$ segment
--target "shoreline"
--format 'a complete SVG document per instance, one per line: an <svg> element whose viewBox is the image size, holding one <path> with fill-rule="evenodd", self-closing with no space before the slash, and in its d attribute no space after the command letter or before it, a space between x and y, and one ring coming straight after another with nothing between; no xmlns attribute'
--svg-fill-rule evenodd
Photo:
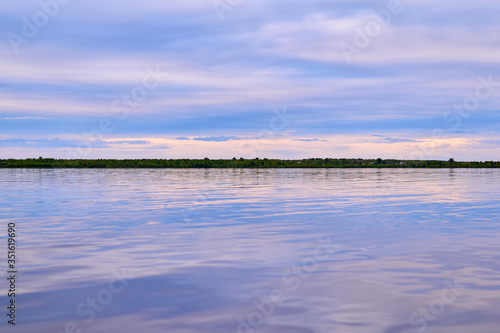
<svg viewBox="0 0 500 333"><path fill-rule="evenodd" d="M147 168L170 169L183 169L187 168L200 169L279 169L342 168L367 168L384 169L427 168L431 169L480 168L487 169L500 168L500 161L465 161L458 162L451 159L447 161L439 160L415 160L377 159L317 158L288 160L259 158L251 159L207 159L86 159L57 159L41 157L37 159L0 159L0 169L24 168L35 169L43 168L48 169L143 169Z"/></svg>

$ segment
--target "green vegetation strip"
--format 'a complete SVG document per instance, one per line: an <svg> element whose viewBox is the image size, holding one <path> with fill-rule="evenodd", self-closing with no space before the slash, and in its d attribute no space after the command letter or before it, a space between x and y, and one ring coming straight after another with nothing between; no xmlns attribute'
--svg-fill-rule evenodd
<svg viewBox="0 0 500 333"><path fill-rule="evenodd" d="M370 159L349 159L317 158L294 160L266 159L251 159L235 158L227 160L221 159L217 160L207 159L127 159L123 160L111 159L57 159L41 157L37 159L0 159L0 168L500 168L500 162L496 161L472 162L457 162L452 159L447 161L433 160L418 160Z"/></svg>

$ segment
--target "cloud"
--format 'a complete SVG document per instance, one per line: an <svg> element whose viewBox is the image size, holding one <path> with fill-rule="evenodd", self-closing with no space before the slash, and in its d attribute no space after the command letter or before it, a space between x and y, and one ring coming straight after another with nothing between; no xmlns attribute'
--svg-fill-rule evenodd
<svg viewBox="0 0 500 333"><path fill-rule="evenodd" d="M0 138L0 147L21 147L25 148L30 147L55 147L66 148L85 147L89 142L93 148L100 149L110 148L118 146L126 146L130 145L145 146L144 148L161 149L169 148L168 146L163 144L154 144L150 141L144 140L118 140L114 141L110 140L94 140L92 141L73 139L49 138L51 139L43 138Z"/></svg>
<svg viewBox="0 0 500 333"><path fill-rule="evenodd" d="M500 146L500 140L472 140L474 141L470 141L470 143L485 145L484 144L488 145L499 146Z"/></svg>
<svg viewBox="0 0 500 333"><path fill-rule="evenodd" d="M235 140L240 140L240 138L235 136L225 137L227 136L221 136L217 137L212 136L208 137L196 137L192 139L196 141L216 142L223 142Z"/></svg>
<svg viewBox="0 0 500 333"><path fill-rule="evenodd" d="M0 141L4 151L15 152L22 145L38 145L39 149L76 146L79 141L71 139L99 128L102 118L110 118L125 141L109 134L98 146L103 152L122 149L128 158L131 150L154 146L157 142L126 141L130 138L177 137L175 145L200 142L230 142L255 137L261 131L283 127L280 121L273 123L273 107L284 105L298 117L276 132L273 139L290 138L286 154L309 154L298 142L309 142L308 147L326 147L317 136L332 140L331 135L346 135L345 146L359 143L359 137L385 144L419 142L409 138L431 136L434 129L450 129L453 124L442 121L446 111L475 93L479 78L498 72L500 57L498 23L499 0L472 2L452 0L404 2L404 10L353 56L352 62L347 62L339 46L343 42L354 44L357 31L373 19L373 13L387 8L387 2L340 0L336 1L312 0L304 2L250 0L226 13L222 24L210 1L196 0L182 2L145 0L139 5L112 0L101 2L90 0L61 7L60 12L15 54L7 38L0 41L0 86L0 134L17 138L36 137L62 138L14 142ZM497 98L482 99L476 111L452 134L464 138L473 133L497 133L500 120ZM163 81L131 109L127 119L120 119L112 107L113 102L142 84L148 68L157 66L164 72ZM11 2L0 10L3 31L21 34L22 17L32 18L38 7L26 2ZM269 150L270 158L278 150ZM491 146L486 141L477 146ZM225 136L211 136L221 132Z"/></svg>
<svg viewBox="0 0 500 333"><path fill-rule="evenodd" d="M70 140L57 138L49 139L43 139L13 138L0 138L0 146L5 147L78 147L79 141L77 140Z"/></svg>
<svg viewBox="0 0 500 333"><path fill-rule="evenodd" d="M310 142L328 142L328 140L321 139L315 138L313 139L293 139L293 141Z"/></svg>
<svg viewBox="0 0 500 333"><path fill-rule="evenodd" d="M21 117L6 117L2 119L7 120L46 120L51 119L53 118L45 117L38 117L28 116L25 116Z"/></svg>
<svg viewBox="0 0 500 333"><path fill-rule="evenodd" d="M157 144L153 145L147 148L148 149L172 149L172 147L168 145L164 144Z"/></svg>
<svg viewBox="0 0 500 333"><path fill-rule="evenodd" d="M399 138L385 137L381 140L377 142L384 143L413 143L422 142L414 139L400 138Z"/></svg>
<svg viewBox="0 0 500 333"><path fill-rule="evenodd" d="M147 145L152 143L150 141L140 140L123 140L121 141L104 141L105 143L112 144L116 144L121 145L125 144L136 145Z"/></svg>

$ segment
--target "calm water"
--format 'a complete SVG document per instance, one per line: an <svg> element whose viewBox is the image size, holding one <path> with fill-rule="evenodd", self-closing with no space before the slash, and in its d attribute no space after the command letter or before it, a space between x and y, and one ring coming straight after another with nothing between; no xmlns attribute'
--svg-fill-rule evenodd
<svg viewBox="0 0 500 333"><path fill-rule="evenodd" d="M316 332L368 333L411 332L447 333L498 332L500 325L500 170L308 170L0 170L0 218L4 245L7 223L15 221L18 231L19 278L18 323L15 328L7 325L3 310L0 331L35 333L86 332L90 333L237 332L309 333ZM9 300L3 291L0 300L3 309ZM0 289L8 289L4 278Z"/></svg>

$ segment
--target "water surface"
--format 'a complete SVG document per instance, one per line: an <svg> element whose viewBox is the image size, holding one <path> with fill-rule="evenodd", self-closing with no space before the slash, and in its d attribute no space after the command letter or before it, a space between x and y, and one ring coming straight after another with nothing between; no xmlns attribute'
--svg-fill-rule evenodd
<svg viewBox="0 0 500 333"><path fill-rule="evenodd" d="M51 170L3 169L0 173L0 219L5 230L8 222L15 222L18 230L19 278L19 313L16 328L8 327L5 319L0 322L1 331L59 333L69 328L91 333L221 332L304 333L359 332L368 333L415 332L443 333L498 332L500 301L500 170L334 169L185 170L145 169L88 170L74 169ZM0 304L8 304L6 293L1 293Z"/></svg>

